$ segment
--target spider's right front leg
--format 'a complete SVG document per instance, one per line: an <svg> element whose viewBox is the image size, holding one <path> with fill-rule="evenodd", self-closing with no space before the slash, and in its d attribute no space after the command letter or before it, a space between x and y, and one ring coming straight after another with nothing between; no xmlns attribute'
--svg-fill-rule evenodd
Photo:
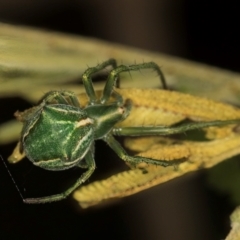
<svg viewBox="0 0 240 240"><path fill-rule="evenodd" d="M92 75L97 72L100 71L109 66L112 66L112 68L116 68L117 64L115 59L110 59L100 64L95 67L88 68L84 73L82 76L83 85L84 85L86 92L89 98L89 102L91 106L92 105L97 102L96 94L94 89L93 86L92 79Z"/></svg>

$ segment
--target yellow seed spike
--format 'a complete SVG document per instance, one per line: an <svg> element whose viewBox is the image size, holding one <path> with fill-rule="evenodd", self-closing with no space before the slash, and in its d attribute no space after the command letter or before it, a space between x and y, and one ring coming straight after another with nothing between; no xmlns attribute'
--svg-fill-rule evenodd
<svg viewBox="0 0 240 240"><path fill-rule="evenodd" d="M25 157L25 153L23 152L22 154L20 151L20 142L18 142L12 153L8 158L9 163L14 163L14 164L20 161Z"/></svg>
<svg viewBox="0 0 240 240"><path fill-rule="evenodd" d="M133 126L132 124L140 126L143 124L145 125L149 124L158 125L170 125L182 120L183 119L188 118L195 121L227 120L228 119L240 119L240 111L238 108L222 103L203 98L177 92L157 89L117 89L118 93L123 96L124 99L130 99L133 103L133 108L130 116L120 125L129 125ZM141 111L141 115L137 114Z"/></svg>
<svg viewBox="0 0 240 240"><path fill-rule="evenodd" d="M172 167L165 168L148 165L145 169L134 169L114 175L105 180L94 182L86 186L84 186L75 191L73 196L79 203L81 207L86 208L107 199L119 198L133 194L180 176L192 171L195 171L202 168L209 168L224 160L240 153L240 135L236 134L228 138L206 142L188 142L181 141L182 150L188 151L187 161L181 164L175 169ZM161 153L161 148L160 145L158 154L150 151L141 154L141 156L150 155L153 157L165 157ZM177 148L173 145L167 146L169 154L170 153ZM178 157L178 156L169 155L173 157Z"/></svg>

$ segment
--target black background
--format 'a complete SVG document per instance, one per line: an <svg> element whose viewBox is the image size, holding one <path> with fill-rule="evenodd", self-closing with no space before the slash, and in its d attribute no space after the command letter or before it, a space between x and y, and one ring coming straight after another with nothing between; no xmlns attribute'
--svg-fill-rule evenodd
<svg viewBox="0 0 240 240"><path fill-rule="evenodd" d="M160 239L164 240L197 239L223 239L230 229L229 216L234 208L227 196L222 195L207 187L205 180L205 171L194 173L166 183L130 197L102 206L81 210L71 197L63 201L50 204L38 205L24 205L3 164L0 164L0 239L94 239ZM8 23L21 24L70 33L95 37L146 49L162 52L233 70L240 71L239 60L239 42L240 38L237 31L239 25L238 10L234 3L215 1L165 0L139 1L135 0L123 1L60 1L6 0L0 2L0 20ZM10 169L24 196L41 196L62 191L81 174L81 170L73 169L66 172L54 173L34 168L30 162L25 161L14 166ZM95 180L110 175L113 168L120 170L124 168L119 159L112 161L115 155L102 143L98 143L96 153L97 170L91 180ZM5 98L0 100L0 121L3 122L12 118L12 114L18 109L28 108L30 104L20 99ZM10 153L14 144L1 146L0 153L5 160Z"/></svg>

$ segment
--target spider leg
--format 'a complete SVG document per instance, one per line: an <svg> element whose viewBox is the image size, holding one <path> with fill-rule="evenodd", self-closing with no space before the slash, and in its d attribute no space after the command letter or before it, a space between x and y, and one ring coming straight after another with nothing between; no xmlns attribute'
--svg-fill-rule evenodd
<svg viewBox="0 0 240 240"><path fill-rule="evenodd" d="M115 140L113 136L111 134L107 134L103 139L116 153L121 159L132 164L137 164L141 162L147 163L148 164L159 165L164 167L171 166L181 163L185 161L184 159L179 159L170 161L164 160L157 160L155 159L138 156L132 156L128 155L119 143L119 142Z"/></svg>
<svg viewBox="0 0 240 240"><path fill-rule="evenodd" d="M86 155L85 157L86 163L88 167L88 170L84 173L81 176L72 186L62 193L45 197L33 198L27 198L23 200L26 203L33 204L44 203L62 200L72 193L74 190L82 184L91 176L95 169L95 161L93 156L93 152L91 149Z"/></svg>
<svg viewBox="0 0 240 240"><path fill-rule="evenodd" d="M74 93L69 91L51 91L49 92L43 96L43 98L39 101L43 104L51 103L54 100L56 100L57 103L62 104L69 105L69 104L77 107L81 107L80 106L78 99Z"/></svg>
<svg viewBox="0 0 240 240"><path fill-rule="evenodd" d="M239 124L240 120L238 119L234 119L236 120L226 120L222 121L220 120L205 122L197 122L193 123L183 124L179 126L172 127L158 126L151 126L135 127L131 127L115 128L112 130L112 134L118 136L141 136L164 135L168 135L185 132L191 130L214 126L222 126L232 124Z"/></svg>
<svg viewBox="0 0 240 240"><path fill-rule="evenodd" d="M118 76L121 72L132 71L136 71L142 69L152 69L156 71L159 76L162 83L164 89L167 89L166 81L165 80L164 75L159 67L156 63L152 62L147 62L149 63L144 63L140 64L125 66L127 65L121 65L117 67L112 70L111 71L109 75L103 91L103 96L102 94L101 102L102 104L106 102L109 98L110 97L113 90L113 88L116 84L117 78L118 80Z"/></svg>
<svg viewBox="0 0 240 240"><path fill-rule="evenodd" d="M73 93L68 91L64 91L63 94L63 96L67 96L69 98L70 102L70 104L74 106L79 108L81 107L78 99L76 96L77 95Z"/></svg>
<svg viewBox="0 0 240 240"><path fill-rule="evenodd" d="M108 66L112 66L112 68L114 68L118 65L117 64L115 59L110 59L100 64L95 67L88 68L83 74L82 76L82 80L87 94L89 98L90 105L94 104L97 101L95 91L93 87L92 79L91 76L95 73L107 67Z"/></svg>

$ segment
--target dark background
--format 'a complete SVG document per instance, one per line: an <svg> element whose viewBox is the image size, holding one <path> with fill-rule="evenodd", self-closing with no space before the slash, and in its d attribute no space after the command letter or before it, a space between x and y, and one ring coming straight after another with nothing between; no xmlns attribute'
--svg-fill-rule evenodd
<svg viewBox="0 0 240 240"><path fill-rule="evenodd" d="M56 203L40 205L24 205L2 163L0 163L0 239L94 239L149 239L176 240L185 239L204 240L224 239L230 228L229 217L235 206L231 202L228 196L215 191L207 185L205 171L193 173L108 205L82 210L77 205L71 198ZM0 20L8 23L25 25L94 37L145 49L162 52L213 65L233 70L240 71L239 60L239 42L240 38L237 32L239 25L238 9L234 4L218 1L162 0L140 1L136 0L120 1L107 0L103 1L77 1L58 0L46 1L22 0L18 1L10 0L1 0L0 5ZM60 191L67 188L73 179L79 176L80 171L76 169L61 173L54 173L34 168L30 162L25 161L14 166L10 169L24 196L42 196ZM103 143L97 144L96 160L98 168L91 180L95 180L107 176L113 167L123 169L117 158L114 164L106 159L112 159L114 155ZM6 99L0 99L0 121L3 122L11 118L16 109L28 108L30 104L20 99ZM0 153L5 160L15 145L1 146Z"/></svg>

